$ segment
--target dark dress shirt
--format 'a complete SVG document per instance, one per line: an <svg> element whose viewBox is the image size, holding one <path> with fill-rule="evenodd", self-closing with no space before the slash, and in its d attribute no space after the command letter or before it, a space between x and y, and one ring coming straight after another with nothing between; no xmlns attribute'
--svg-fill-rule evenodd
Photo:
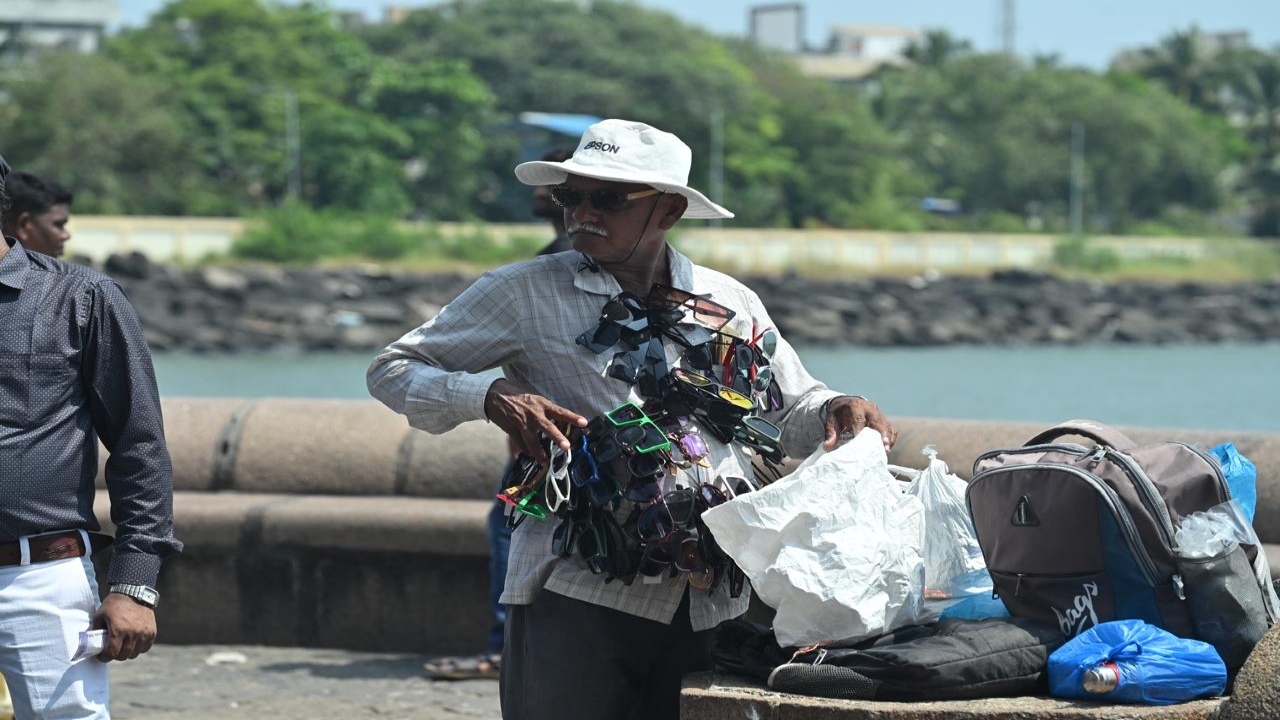
<svg viewBox="0 0 1280 720"><path fill-rule="evenodd" d="M162 561L183 547L173 536L172 469L164 437L160 403L151 359L138 316L116 282L94 270L23 250L22 245L6 239L10 246L0 261L0 543L16 540L19 536L74 529L100 530L93 508L99 438L109 453L104 474L117 536L107 582L154 586Z"/></svg>

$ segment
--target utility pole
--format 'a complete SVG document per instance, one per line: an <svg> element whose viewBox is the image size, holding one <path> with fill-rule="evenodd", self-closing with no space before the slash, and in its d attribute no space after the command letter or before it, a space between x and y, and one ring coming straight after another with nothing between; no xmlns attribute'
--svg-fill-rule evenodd
<svg viewBox="0 0 1280 720"><path fill-rule="evenodd" d="M1072 237L1083 237L1083 204L1085 129L1083 123L1077 121L1072 124L1071 164L1070 181L1070 227Z"/></svg>
<svg viewBox="0 0 1280 720"><path fill-rule="evenodd" d="M722 205L725 201L723 196L724 182L724 113L722 108L715 106L710 112L710 165L709 188L711 200ZM721 219L715 218L711 220L712 227L720 227L722 223Z"/></svg>
<svg viewBox="0 0 1280 720"><path fill-rule="evenodd" d="M285 106L285 141L288 171L287 178L287 197L291 199L298 199L301 195L301 143L299 123L298 98L295 90L291 88L281 88Z"/></svg>
<svg viewBox="0 0 1280 720"><path fill-rule="evenodd" d="M1002 45L1002 52L1009 57L1014 57L1016 53L1016 0L1001 0L1002 6L1000 30Z"/></svg>

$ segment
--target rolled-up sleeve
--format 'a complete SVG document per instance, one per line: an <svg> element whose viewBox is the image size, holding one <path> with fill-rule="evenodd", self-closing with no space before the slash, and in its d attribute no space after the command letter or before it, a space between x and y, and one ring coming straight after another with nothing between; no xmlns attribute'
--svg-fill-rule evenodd
<svg viewBox="0 0 1280 720"><path fill-rule="evenodd" d="M183 549L174 536L172 501L172 466L165 439L160 402L151 357L136 312L116 283L104 280L89 287L87 301L89 305L82 368L91 416L96 433L109 454L105 469L106 486L111 502L111 518L117 529L113 556L108 576L109 583L141 584L154 587L163 560Z"/></svg>
<svg viewBox="0 0 1280 720"><path fill-rule="evenodd" d="M484 399L496 377L478 374L507 363L519 352L520 309L508 283L494 271L484 275L433 318L390 345L374 359L366 375L370 394L396 412L405 416L413 427L437 434L445 432L464 422L485 419Z"/></svg>

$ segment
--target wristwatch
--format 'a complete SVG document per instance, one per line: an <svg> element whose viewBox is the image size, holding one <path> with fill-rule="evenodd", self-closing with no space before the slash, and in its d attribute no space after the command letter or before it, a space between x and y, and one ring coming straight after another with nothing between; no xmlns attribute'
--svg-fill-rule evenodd
<svg viewBox="0 0 1280 720"><path fill-rule="evenodd" d="M130 597L134 600L147 607L154 609L158 603L159 595L158 591L150 587L144 585L126 584L115 584L110 586L109 592L122 594Z"/></svg>

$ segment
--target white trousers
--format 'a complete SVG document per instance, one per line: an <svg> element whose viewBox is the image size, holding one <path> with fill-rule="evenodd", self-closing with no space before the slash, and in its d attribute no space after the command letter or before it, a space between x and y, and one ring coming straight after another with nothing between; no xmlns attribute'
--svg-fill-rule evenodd
<svg viewBox="0 0 1280 720"><path fill-rule="evenodd" d="M70 661L79 644L79 633L88 629L99 604L98 586L89 557L78 557L34 564L0 567L0 671L8 684L17 720L107 720L109 694L107 665L92 657Z"/></svg>

